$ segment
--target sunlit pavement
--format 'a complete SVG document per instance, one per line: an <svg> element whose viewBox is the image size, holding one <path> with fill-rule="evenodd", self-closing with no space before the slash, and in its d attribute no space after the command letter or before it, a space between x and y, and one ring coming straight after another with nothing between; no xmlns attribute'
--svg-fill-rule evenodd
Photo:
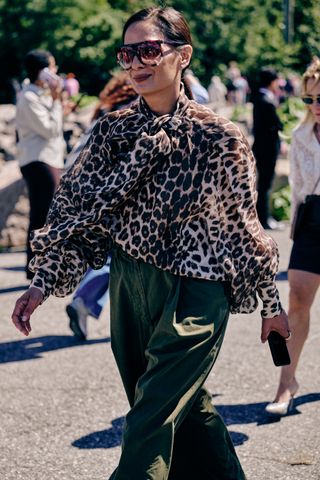
<svg viewBox="0 0 320 480"><path fill-rule="evenodd" d="M128 406L110 349L108 306L103 312L100 321L91 320L89 324L89 341L83 343L75 341L69 330L65 307L69 300L51 297L35 312L30 337L24 337L13 329L10 319L10 313L18 296L27 286L23 273L24 253L2 253L0 257L0 291L1 299L0 322L0 449L0 480L106 480L116 465L120 452L121 428ZM320 480L320 474L320 321L320 292L312 312L311 330L298 372L299 390L294 411L287 417L273 420L264 413L265 404L273 398L280 370L273 366L268 346L260 343L260 319L258 311L251 315L231 316L225 341L219 358L207 382L207 386L213 395L213 401L226 422L249 480ZM284 306L288 303L288 285L286 271L291 244L287 231L272 234L279 244L281 257L278 283ZM212 478L191 480L218 480L212 471Z"/></svg>

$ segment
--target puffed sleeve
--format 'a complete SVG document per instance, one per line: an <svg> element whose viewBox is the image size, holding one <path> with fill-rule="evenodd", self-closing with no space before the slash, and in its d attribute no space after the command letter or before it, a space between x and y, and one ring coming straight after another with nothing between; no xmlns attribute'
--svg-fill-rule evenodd
<svg viewBox="0 0 320 480"><path fill-rule="evenodd" d="M236 305L235 311L247 311L242 309L241 305L252 305L256 305L255 297L257 292L263 304L263 308L261 312L262 317L274 317L282 312L278 291L275 282L275 277L278 267L278 249L274 240L265 233L257 217L256 206L257 193L256 188L255 160L246 139L234 125L227 134L225 144L222 148L221 155L222 167L220 185L220 196L222 200L225 219L226 245L229 250L232 264L234 297ZM248 307L248 311L253 311Z"/></svg>
<svg viewBox="0 0 320 480"><path fill-rule="evenodd" d="M64 296L72 292L89 266L96 269L101 268L105 263L108 251L112 245L113 231L113 220L116 224L121 214L121 207L128 199L132 198L158 165L171 152L172 146L168 136L162 128L155 135L150 135L145 131L133 132L132 139L127 132L117 131L117 114L110 114L98 121L87 143L75 163L65 174L53 201L47 220L47 226L35 232L32 248L36 255L29 267L36 272L32 285L43 291L46 297L51 293L57 296ZM162 153L154 155L155 147ZM119 145L126 145L126 147L119 150Z"/></svg>
<svg viewBox="0 0 320 480"><path fill-rule="evenodd" d="M64 296L72 292L77 286L89 265L95 268L101 268L105 262L112 243L110 238L101 226L97 226L99 211L90 214L82 205L82 198L90 188L90 180L97 184L102 184L106 172L111 168L109 143L105 141L108 135L108 119L101 119L95 126L89 139L73 165L66 172L63 176L53 200L47 218L46 225L41 229L33 232L31 238L31 246L35 255L30 264L30 269L36 273L30 285L40 289L46 298L52 293L57 296Z"/></svg>

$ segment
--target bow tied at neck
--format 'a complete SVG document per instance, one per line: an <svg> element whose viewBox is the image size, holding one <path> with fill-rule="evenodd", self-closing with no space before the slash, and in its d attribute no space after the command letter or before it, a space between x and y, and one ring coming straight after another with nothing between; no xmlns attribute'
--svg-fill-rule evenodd
<svg viewBox="0 0 320 480"><path fill-rule="evenodd" d="M164 149L163 153L167 154L174 149L178 147L181 137L188 132L190 126L185 114L190 102L185 93L183 84L181 84L179 97L176 104L174 112L158 116L150 109L143 97L139 97L138 108L142 114L146 117L146 121L145 125L148 139L153 143L160 141L160 149ZM188 138L188 144L190 143Z"/></svg>
<svg viewBox="0 0 320 480"><path fill-rule="evenodd" d="M158 133L158 132L162 130L169 133L170 137L175 131L179 130L180 134L186 131L186 127L185 123L180 117L169 115L171 114L167 114L160 117L156 117L150 125L149 132L150 135L154 135Z"/></svg>

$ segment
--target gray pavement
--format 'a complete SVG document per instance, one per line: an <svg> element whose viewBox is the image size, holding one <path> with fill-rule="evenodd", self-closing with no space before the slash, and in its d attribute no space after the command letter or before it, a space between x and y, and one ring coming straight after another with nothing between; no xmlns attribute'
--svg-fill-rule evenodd
<svg viewBox="0 0 320 480"><path fill-rule="evenodd" d="M108 306L104 311L99 322L92 319L89 325L89 341L82 343L76 342L70 334L65 309L69 299L50 298L34 315L31 337L22 337L11 325L10 314L16 298L26 286L23 270L24 253L1 253L0 258L0 386L0 480L99 480L108 478L117 463L120 452L121 425L128 406L110 349ZM311 330L298 372L300 386L293 414L278 421L271 421L262 411L267 401L272 400L278 379L279 369L273 366L268 347L259 342L260 320L258 311L251 315L231 316L225 341L219 358L207 382L207 386L213 395L213 400L226 422L249 480L320 480L320 390L319 375L320 353L320 297L319 293L312 314ZM280 247L281 257L279 285L284 305L287 306L288 286L285 273L290 247L287 231L273 234Z"/></svg>

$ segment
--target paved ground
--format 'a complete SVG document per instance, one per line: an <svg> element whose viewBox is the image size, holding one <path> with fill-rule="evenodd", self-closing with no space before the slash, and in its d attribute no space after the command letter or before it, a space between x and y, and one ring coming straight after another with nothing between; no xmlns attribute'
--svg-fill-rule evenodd
<svg viewBox="0 0 320 480"><path fill-rule="evenodd" d="M122 421L128 407L111 353L109 337L108 308L104 310L100 323L92 320L90 324L90 341L78 344L69 333L65 309L68 299L50 298L34 315L32 335L27 339L14 330L10 321L10 313L16 298L26 286L23 271L24 254L20 253L0 254L0 296L1 300L0 319L0 480L105 480L116 465L120 451L119 447ZM320 480L320 388L319 375L320 353L319 345L320 337L320 294L313 310L311 331L303 356L298 375L301 387L296 402L296 409L293 414L278 421L271 421L264 413L264 405L273 398L279 371L273 366L267 346L261 346L259 339L260 321L258 313L247 316L232 316L222 351L207 384L214 397L214 402L225 419L249 480ZM280 245L281 257L279 284L284 304L287 304L288 288L285 271L290 247L287 232L274 234ZM208 479L185 479L190 480L212 480Z"/></svg>

